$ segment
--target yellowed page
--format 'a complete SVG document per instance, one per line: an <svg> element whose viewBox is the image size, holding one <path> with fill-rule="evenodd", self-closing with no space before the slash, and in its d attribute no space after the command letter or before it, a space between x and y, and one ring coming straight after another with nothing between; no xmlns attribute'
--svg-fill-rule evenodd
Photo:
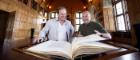
<svg viewBox="0 0 140 60"><path fill-rule="evenodd" d="M74 37L72 43L72 51L77 50L75 49L79 48L79 45L80 47L82 43L91 42L95 42L103 40L106 40L106 38L100 37L100 36L96 34L91 34L93 35L89 35L84 37Z"/></svg>
<svg viewBox="0 0 140 60"><path fill-rule="evenodd" d="M85 42L87 42L92 41L90 42L95 41L93 42L98 41L107 40L107 39L96 34L92 34L87 36L81 37L74 37L72 43L73 44Z"/></svg>
<svg viewBox="0 0 140 60"><path fill-rule="evenodd" d="M71 45L71 44L65 41L58 41L51 40L44 42L40 44L33 46L27 49L26 50L31 52L40 54L45 55L50 55L48 54L52 55L56 55L64 57L71 59L72 58Z"/></svg>
<svg viewBox="0 0 140 60"><path fill-rule="evenodd" d="M73 57L78 56L76 55L87 54L95 54L107 51L111 50L120 49L116 47L111 45L99 42L99 41L103 40L107 40L106 39L96 35L89 35L91 36L81 37L77 37L73 39L72 46Z"/></svg>

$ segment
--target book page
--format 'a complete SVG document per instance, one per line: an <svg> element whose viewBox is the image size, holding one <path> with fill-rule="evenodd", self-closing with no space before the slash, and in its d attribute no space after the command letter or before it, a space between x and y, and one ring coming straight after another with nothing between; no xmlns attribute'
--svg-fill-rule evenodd
<svg viewBox="0 0 140 60"><path fill-rule="evenodd" d="M106 40L106 38L100 37L100 36L96 34L91 34L93 35L89 35L84 37L77 37L73 38L72 43L72 52L73 52L82 46L83 46L83 44L86 45L87 44L89 46L88 42L98 42L96 41ZM85 44L85 43L86 43L86 44Z"/></svg>
<svg viewBox="0 0 140 60"><path fill-rule="evenodd" d="M51 55L56 55L61 56L67 58L72 58L71 45L71 44L65 41L58 41L51 40L44 42L37 45L31 47L25 50L27 51L35 53L42 55L45 55L46 56L50 54Z"/></svg>
<svg viewBox="0 0 140 60"><path fill-rule="evenodd" d="M78 45L80 43L91 42L95 42L104 40L108 40L106 38L100 37L100 36L96 34L91 34L93 35L89 35L84 37L74 37L72 41L72 46L74 46L74 47ZM72 49L73 49L73 48L72 47Z"/></svg>
<svg viewBox="0 0 140 60"><path fill-rule="evenodd" d="M100 42L86 42L84 43L78 43L78 45L76 46L74 46L73 50L74 48L73 53L73 55L74 57L79 55L86 54L97 54L109 51L114 50L120 49L119 48L111 45Z"/></svg>
<svg viewBox="0 0 140 60"><path fill-rule="evenodd" d="M98 41L107 40L107 39L96 34L92 34L84 37L74 37L72 41L72 45L73 44L85 42L89 42L90 40L90 42L95 41L93 42Z"/></svg>

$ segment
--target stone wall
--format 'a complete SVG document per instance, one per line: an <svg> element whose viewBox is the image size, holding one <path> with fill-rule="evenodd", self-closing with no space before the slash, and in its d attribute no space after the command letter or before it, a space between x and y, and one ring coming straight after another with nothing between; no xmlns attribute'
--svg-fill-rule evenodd
<svg viewBox="0 0 140 60"><path fill-rule="evenodd" d="M2 10L10 13L14 11L15 11L15 19L13 20L14 22L12 30L12 34L10 39L5 38L4 43L4 50L2 51L6 52L10 50L12 48L21 46L26 45L30 43L30 38L31 28L34 28L36 32L35 33L35 34L39 34L37 33L41 30L39 29L40 25L38 23L37 25L38 16L39 16L38 12L34 10L26 5L22 3L17 0L0 0L0 10Z"/></svg>

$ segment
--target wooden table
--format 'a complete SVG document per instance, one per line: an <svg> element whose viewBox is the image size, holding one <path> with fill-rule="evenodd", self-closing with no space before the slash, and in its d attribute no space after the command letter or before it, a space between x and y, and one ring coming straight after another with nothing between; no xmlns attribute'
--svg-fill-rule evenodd
<svg viewBox="0 0 140 60"><path fill-rule="evenodd" d="M110 59L111 60L140 60L140 52L134 52L132 53L126 54L121 56Z"/></svg>
<svg viewBox="0 0 140 60"><path fill-rule="evenodd" d="M96 57L92 57L91 60L116 60L120 59L121 60L123 55L124 57L126 53L127 54L129 55L129 52L132 56L133 55L133 52L137 52L139 50L131 46L124 44L114 42L110 41L102 41L105 43L115 46L122 48L121 49L109 52L107 52L100 54ZM38 55L36 54L31 53L27 52L24 52L24 48L25 49L29 46L26 46L22 47L14 48L14 51L18 53L28 57L30 59L25 59L28 60L32 60L31 57L33 58L37 58L37 60L52 60L49 55L48 57ZM134 54L138 54L140 57L140 53L134 53ZM23 60L25 60L24 58Z"/></svg>

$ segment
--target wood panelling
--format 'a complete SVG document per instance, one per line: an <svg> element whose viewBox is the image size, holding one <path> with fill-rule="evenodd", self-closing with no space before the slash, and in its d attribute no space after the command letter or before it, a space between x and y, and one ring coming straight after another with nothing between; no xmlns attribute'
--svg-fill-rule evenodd
<svg viewBox="0 0 140 60"><path fill-rule="evenodd" d="M111 7L107 7L109 8L103 8L103 12L104 20L104 24L106 29L111 32L115 31L115 27L113 14L113 8Z"/></svg>
<svg viewBox="0 0 140 60"><path fill-rule="evenodd" d="M136 24L140 24L140 17L139 19L140 15L140 4L139 6L140 2L139 0L127 0L128 10L129 15L131 24L131 29L132 41L132 45L136 46L137 42L137 41L134 29L133 27L135 27L132 25Z"/></svg>

